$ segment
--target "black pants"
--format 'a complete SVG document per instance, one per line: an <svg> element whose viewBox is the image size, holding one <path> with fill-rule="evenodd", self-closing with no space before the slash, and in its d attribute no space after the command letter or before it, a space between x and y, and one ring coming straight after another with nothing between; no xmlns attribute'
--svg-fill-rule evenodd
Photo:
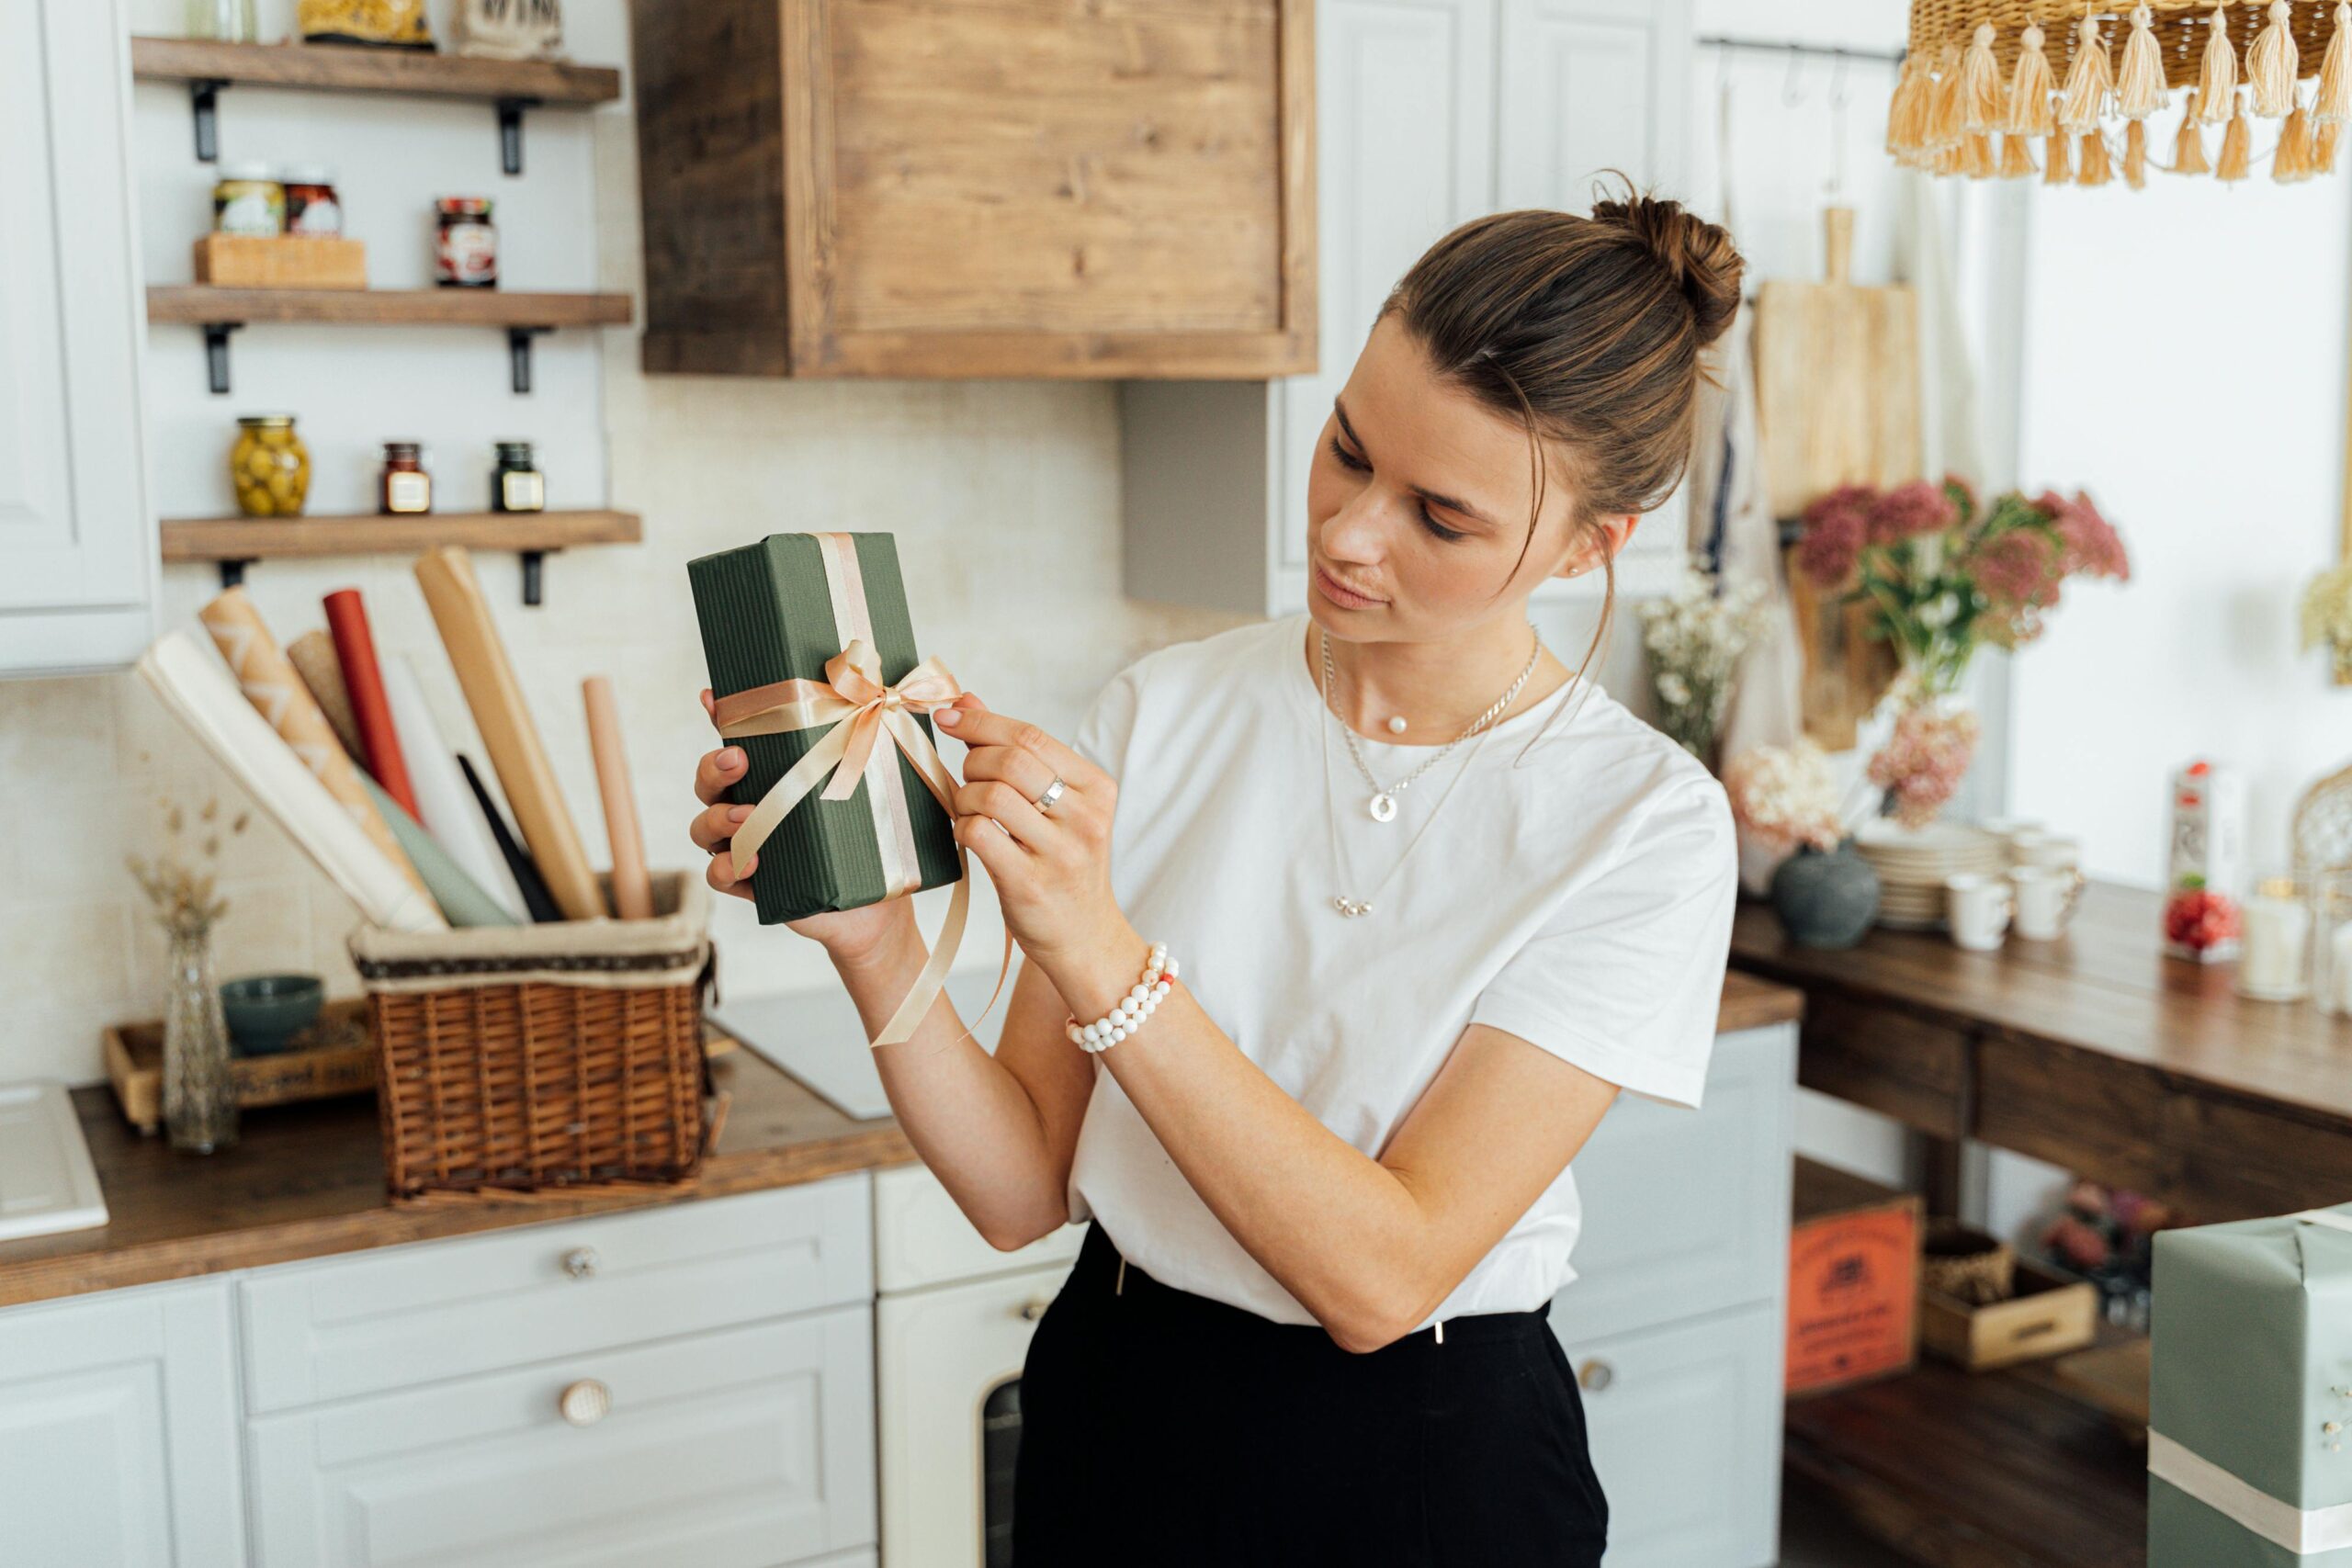
<svg viewBox="0 0 2352 1568"><path fill-rule="evenodd" d="M1037 1325L1024 1364L1012 1523L1013 1568L1595 1568L1604 1553L1608 1508L1591 1462L1575 1378L1543 1311L1463 1315L1363 1355L1341 1349L1318 1325L1288 1325L1157 1281L1121 1258L1099 1224L1090 1224L1074 1272Z"/></svg>

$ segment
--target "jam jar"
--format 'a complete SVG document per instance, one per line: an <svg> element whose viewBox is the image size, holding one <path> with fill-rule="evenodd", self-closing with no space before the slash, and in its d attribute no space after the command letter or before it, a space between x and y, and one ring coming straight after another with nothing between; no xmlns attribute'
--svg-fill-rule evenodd
<svg viewBox="0 0 2352 1568"><path fill-rule="evenodd" d="M532 444L527 441L502 441L495 443L496 464L492 476L491 511L501 513L534 513L545 510L544 479L534 464Z"/></svg>
<svg viewBox="0 0 2352 1568"><path fill-rule="evenodd" d="M241 513L254 517L294 516L302 513L311 474L310 452L295 430L294 415L266 414L239 417L240 434L232 449L230 463L233 490Z"/></svg>
<svg viewBox="0 0 2352 1568"><path fill-rule="evenodd" d="M497 284L496 232L491 220L492 200L480 197L447 197L436 201L438 230L436 254L436 281L441 287L492 288Z"/></svg>
<svg viewBox="0 0 2352 1568"><path fill-rule="evenodd" d="M379 512L389 514L423 513L432 511L431 476L422 466L420 443L410 441L390 441L384 443L384 459L379 479Z"/></svg>

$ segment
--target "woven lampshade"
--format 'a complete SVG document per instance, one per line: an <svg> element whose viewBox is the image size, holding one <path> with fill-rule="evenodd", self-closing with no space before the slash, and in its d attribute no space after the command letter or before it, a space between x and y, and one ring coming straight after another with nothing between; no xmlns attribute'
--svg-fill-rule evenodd
<svg viewBox="0 0 2352 1568"><path fill-rule="evenodd" d="M2255 161L2253 121L2277 122L2264 137L2272 179L2289 182L2332 170L2341 126L2352 118L2352 0L2154 0L2121 6L2087 0L1912 0L1908 48L1890 110L1887 151L1900 163L1974 178L2040 175L2046 183L2104 184L2116 169L2136 189L2149 168L2229 180L2245 177ZM2177 111L2179 121L2160 144L2170 162L2156 161L2148 119ZM2222 127L2219 149L2209 161L2202 131L2209 125Z"/></svg>

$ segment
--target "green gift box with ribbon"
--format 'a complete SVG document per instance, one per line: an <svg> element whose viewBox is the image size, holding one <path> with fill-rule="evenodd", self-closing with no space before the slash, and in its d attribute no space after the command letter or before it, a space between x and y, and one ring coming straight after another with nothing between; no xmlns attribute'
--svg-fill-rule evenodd
<svg viewBox="0 0 2352 1568"><path fill-rule="evenodd" d="M2281 1568L2352 1568L2352 1203L2281 1216L2162 1231L2154 1235L2148 1537L2150 1568L2214 1568L2275 1564Z"/></svg>
<svg viewBox="0 0 2352 1568"><path fill-rule="evenodd" d="M929 707L951 702L960 690L937 660L919 660L893 535L885 532L783 534L692 560L688 568L721 734L745 750L748 767L727 798L756 808L735 836L738 854L759 856L750 883L762 925L860 907L961 879L965 873L949 811L938 795L956 783L934 751Z"/></svg>

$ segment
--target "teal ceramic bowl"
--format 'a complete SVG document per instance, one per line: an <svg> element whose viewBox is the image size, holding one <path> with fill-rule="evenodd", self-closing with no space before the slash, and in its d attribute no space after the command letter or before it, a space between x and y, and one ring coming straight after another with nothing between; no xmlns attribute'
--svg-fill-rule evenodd
<svg viewBox="0 0 2352 1568"><path fill-rule="evenodd" d="M323 1003L323 983L318 976L306 975L265 975L234 978L220 986L221 1003L236 1055L257 1056L282 1052L295 1034L314 1021Z"/></svg>

